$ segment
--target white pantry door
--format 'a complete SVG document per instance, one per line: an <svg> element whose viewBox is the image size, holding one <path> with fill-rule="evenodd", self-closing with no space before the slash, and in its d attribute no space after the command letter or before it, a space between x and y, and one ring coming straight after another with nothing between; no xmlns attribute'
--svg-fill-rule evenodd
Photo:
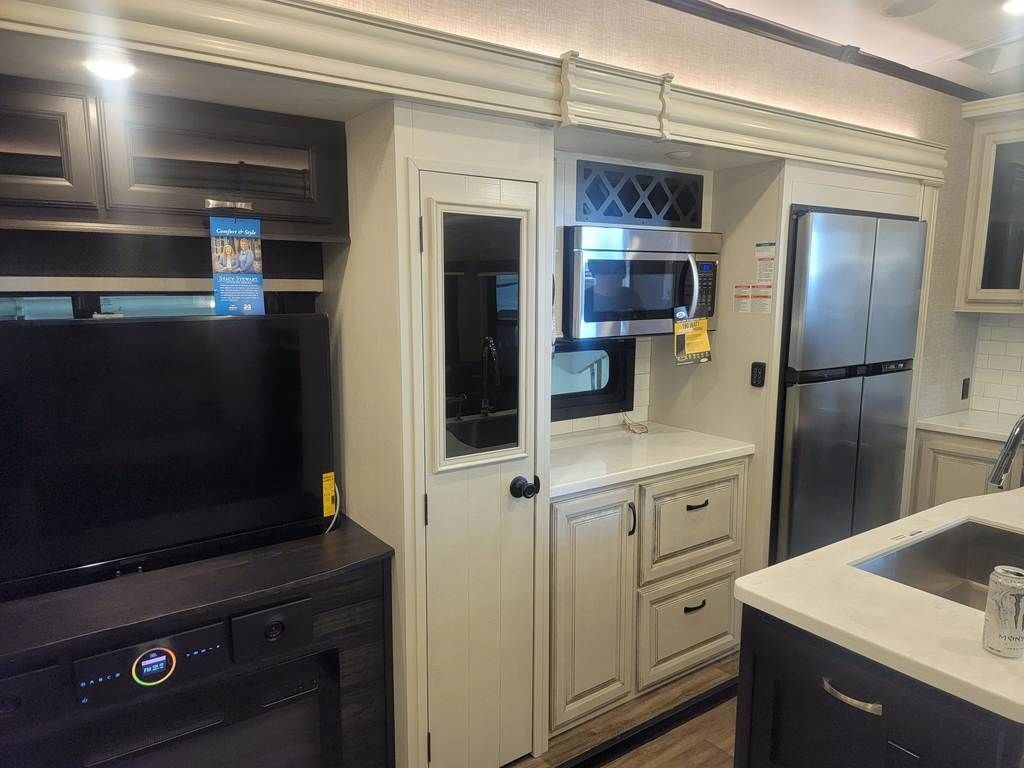
<svg viewBox="0 0 1024 768"><path fill-rule="evenodd" d="M427 401L426 460L427 688L431 764L440 768L496 768L532 751L534 538L535 508L531 490L535 479L535 288L537 184L436 172L420 172L424 278L423 285L425 370Z"/></svg>

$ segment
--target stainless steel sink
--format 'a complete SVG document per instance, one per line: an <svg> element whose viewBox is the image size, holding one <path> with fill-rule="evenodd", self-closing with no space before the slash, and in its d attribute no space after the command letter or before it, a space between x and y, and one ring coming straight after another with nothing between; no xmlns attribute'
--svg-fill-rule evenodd
<svg viewBox="0 0 1024 768"><path fill-rule="evenodd" d="M996 565L1009 565L1024 568L1024 535L976 522L968 521L927 536L923 534L909 544L894 551L857 564L858 568L935 595L981 610L985 609L989 576Z"/></svg>

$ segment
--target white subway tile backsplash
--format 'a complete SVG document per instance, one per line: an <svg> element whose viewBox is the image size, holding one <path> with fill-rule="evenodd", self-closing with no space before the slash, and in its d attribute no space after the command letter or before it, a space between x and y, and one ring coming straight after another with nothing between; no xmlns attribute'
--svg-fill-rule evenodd
<svg viewBox="0 0 1024 768"><path fill-rule="evenodd" d="M992 398L984 397L977 395L972 396L970 401L971 409L976 410L995 412L998 412L999 400Z"/></svg>
<svg viewBox="0 0 1024 768"><path fill-rule="evenodd" d="M635 374L634 390L650 390L650 374Z"/></svg>
<svg viewBox="0 0 1024 768"><path fill-rule="evenodd" d="M972 409L1011 414L1024 413L1024 315L980 315L971 400L970 405Z"/></svg>
<svg viewBox="0 0 1024 768"><path fill-rule="evenodd" d="M1001 399L999 402L999 413L1017 415L1024 413L1024 402L1016 399L1009 400L1005 399Z"/></svg>
<svg viewBox="0 0 1024 768"><path fill-rule="evenodd" d="M989 367L996 368L1003 370L1016 371L1021 371L1022 358L1018 356L989 355Z"/></svg>
<svg viewBox="0 0 1024 768"><path fill-rule="evenodd" d="M550 432L552 436L571 433L573 430L573 423L571 419L561 421L553 422L551 424Z"/></svg>
<svg viewBox="0 0 1024 768"><path fill-rule="evenodd" d="M1004 384L985 383L980 385L980 394L986 397L1014 400L1018 397L1019 388L1015 386Z"/></svg>
<svg viewBox="0 0 1024 768"><path fill-rule="evenodd" d="M598 428L600 428L599 417L595 416L572 419L572 428L573 432L581 431Z"/></svg>
<svg viewBox="0 0 1024 768"><path fill-rule="evenodd" d="M978 354L987 355L1002 355L1006 354L1006 343L999 341L979 341L976 348Z"/></svg>
<svg viewBox="0 0 1024 768"><path fill-rule="evenodd" d="M992 383L998 384L1007 383L1016 383L1007 381L1003 378L1008 375L1022 375L1006 371L976 368L973 373L973 380L975 384Z"/></svg>
<svg viewBox="0 0 1024 768"><path fill-rule="evenodd" d="M650 389L634 390L634 407L648 406L650 402Z"/></svg>
<svg viewBox="0 0 1024 768"><path fill-rule="evenodd" d="M619 413L615 413L611 414L598 415L598 423L600 427L607 427L616 426L622 423L622 415Z"/></svg>
<svg viewBox="0 0 1024 768"><path fill-rule="evenodd" d="M644 406L645 407L637 407L632 411L627 414L631 421L642 423L648 421L648 407Z"/></svg>
<svg viewBox="0 0 1024 768"><path fill-rule="evenodd" d="M635 374L643 374L650 373L650 359L642 360L638 357L635 362Z"/></svg>

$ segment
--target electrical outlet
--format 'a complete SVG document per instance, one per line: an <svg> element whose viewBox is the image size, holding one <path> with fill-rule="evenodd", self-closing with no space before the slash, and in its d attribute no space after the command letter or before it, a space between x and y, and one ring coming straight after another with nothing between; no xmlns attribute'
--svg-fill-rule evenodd
<svg viewBox="0 0 1024 768"><path fill-rule="evenodd" d="M970 384L971 380L969 377L962 380L961 399L966 401L969 397L970 391Z"/></svg>

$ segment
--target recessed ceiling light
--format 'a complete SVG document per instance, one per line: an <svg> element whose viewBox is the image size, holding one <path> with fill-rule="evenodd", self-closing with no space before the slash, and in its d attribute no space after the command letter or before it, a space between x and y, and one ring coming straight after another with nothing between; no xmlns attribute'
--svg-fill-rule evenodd
<svg viewBox="0 0 1024 768"><path fill-rule="evenodd" d="M907 17L915 15L927 10L936 5L937 0L890 0L883 9L883 15L893 18Z"/></svg>
<svg viewBox="0 0 1024 768"><path fill-rule="evenodd" d="M1002 10L1008 14L1015 15L1024 15L1024 0L1007 0L1002 6Z"/></svg>
<svg viewBox="0 0 1024 768"><path fill-rule="evenodd" d="M689 149L677 149L666 153L666 157L676 160L687 159L693 156L693 151Z"/></svg>
<svg viewBox="0 0 1024 768"><path fill-rule="evenodd" d="M136 68L119 52L110 52L102 51L96 53L93 57L84 62L85 67L95 76L107 80L123 80L129 78L136 72Z"/></svg>

